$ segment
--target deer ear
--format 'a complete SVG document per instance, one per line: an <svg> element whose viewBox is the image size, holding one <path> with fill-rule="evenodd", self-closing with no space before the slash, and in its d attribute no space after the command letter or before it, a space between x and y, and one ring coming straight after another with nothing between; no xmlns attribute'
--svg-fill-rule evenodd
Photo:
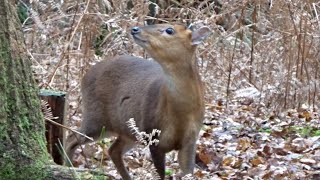
<svg viewBox="0 0 320 180"><path fill-rule="evenodd" d="M197 45L201 43L212 33L210 28L206 26L204 26L192 32L192 45Z"/></svg>

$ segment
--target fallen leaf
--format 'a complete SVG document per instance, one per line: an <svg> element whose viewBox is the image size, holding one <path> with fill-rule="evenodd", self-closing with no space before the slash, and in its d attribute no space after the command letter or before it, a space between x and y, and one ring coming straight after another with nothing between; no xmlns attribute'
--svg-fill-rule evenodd
<svg viewBox="0 0 320 180"><path fill-rule="evenodd" d="M255 167L261 164L264 164L265 162L265 161L262 157L258 156L256 156L250 160L250 163Z"/></svg>
<svg viewBox="0 0 320 180"><path fill-rule="evenodd" d="M239 139L238 146L237 145L237 150L244 151L245 151L251 146L251 142L249 138L248 137L244 137L244 138Z"/></svg>
<svg viewBox="0 0 320 180"><path fill-rule="evenodd" d="M312 165L316 163L317 162L313 159L307 158L303 158L299 160L301 161L300 162L308 165Z"/></svg>

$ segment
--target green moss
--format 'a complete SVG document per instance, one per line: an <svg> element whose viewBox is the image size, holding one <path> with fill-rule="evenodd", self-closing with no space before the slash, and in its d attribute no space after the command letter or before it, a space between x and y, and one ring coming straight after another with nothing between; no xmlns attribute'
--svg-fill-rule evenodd
<svg viewBox="0 0 320 180"><path fill-rule="evenodd" d="M46 144L46 140L44 138L44 132L34 132L36 133L31 133L31 137L35 140L34 143L36 143L39 148L42 152L46 152L47 150ZM48 154L46 154L46 158L44 159L48 160L49 158Z"/></svg>
<svg viewBox="0 0 320 180"><path fill-rule="evenodd" d="M43 179L46 175L45 171L44 173L43 170L44 166L45 168L45 157L39 157L36 159L42 159L42 161L34 161L30 159L26 161L25 158L21 158L21 154L17 154L17 151L12 150L2 154L0 165L0 179Z"/></svg>
<svg viewBox="0 0 320 180"><path fill-rule="evenodd" d="M4 138L6 138L8 133L7 132L7 124L3 123L2 122L1 120L0 123L0 141L3 142Z"/></svg>
<svg viewBox="0 0 320 180"><path fill-rule="evenodd" d="M24 43L16 43L10 44L9 38L22 42L23 34L18 31L19 27L10 27L18 24L11 21L0 27L0 56L0 100L1 104L0 109L0 179L45 179L48 173L44 169L49 161L49 156L46 149L46 144L44 133L44 122L41 115L38 96L38 90L33 79L29 77L32 73L30 66L30 61L25 54L18 52L10 52L17 48L22 49L24 47L15 47ZM0 7L10 8L5 14L9 12L14 12L6 0ZM26 11L23 8L18 10L22 18L21 21L24 21ZM17 29L17 32L10 31L10 29ZM21 57L21 59L16 58Z"/></svg>
<svg viewBox="0 0 320 180"><path fill-rule="evenodd" d="M30 124L27 116L22 115L21 119L20 124L21 125L23 129L27 129L31 128L31 124Z"/></svg>
<svg viewBox="0 0 320 180"><path fill-rule="evenodd" d="M34 145L33 143L26 145L21 143L16 149L2 154L0 158L1 159L0 166L0 179L27 179L41 179L45 179L46 176L47 178L48 172L43 170L44 169L47 163L48 165L49 159L46 153L43 152L46 152L41 150L39 151L33 151L31 152L28 147L30 145Z"/></svg>
<svg viewBox="0 0 320 180"><path fill-rule="evenodd" d="M43 170L45 166L49 161L49 157L47 153L44 136L42 132L35 131L34 133L31 133L31 136L26 133L21 133L18 138L19 138L19 144L13 145L9 137L6 137L3 139L6 145L0 143L0 151L5 153L0 154L0 160L1 158L0 167L0 179L26 179L26 175L30 179L43 179L47 176L47 172ZM15 147L10 149L8 146ZM10 138L16 138L15 136Z"/></svg>
<svg viewBox="0 0 320 180"><path fill-rule="evenodd" d="M1 167L0 175L1 179L12 179L12 177L16 177L15 170L15 164L9 163L7 163L2 166Z"/></svg>

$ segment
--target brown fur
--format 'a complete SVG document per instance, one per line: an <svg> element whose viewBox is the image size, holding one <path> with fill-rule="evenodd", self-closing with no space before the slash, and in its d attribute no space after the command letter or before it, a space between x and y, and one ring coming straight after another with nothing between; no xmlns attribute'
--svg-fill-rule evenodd
<svg viewBox="0 0 320 180"><path fill-rule="evenodd" d="M165 160L165 153L174 150L179 150L179 163L183 174L192 173L194 167L195 153L195 144L202 123L204 111L203 90L196 63L195 52L196 46L192 44L192 39L197 38L199 34L193 32L180 25L172 25L164 24L141 27L138 33L133 34L135 41L141 46L154 58L156 62L130 56L121 56L109 61L103 61L92 67L84 77L82 81L83 111L83 120L79 131L98 140L104 126L108 135L117 135L117 139L112 145L109 150L110 155L123 179L131 179L122 159L124 153L134 146L136 140L126 123L130 118L134 118L139 129L148 133L155 129L161 130L160 140L159 144L150 146L151 155L158 173L164 180ZM84 137L70 135L67 140L67 154L71 158L75 149L81 144L87 143ZM170 27L176 32L172 35L167 34L165 30Z"/></svg>

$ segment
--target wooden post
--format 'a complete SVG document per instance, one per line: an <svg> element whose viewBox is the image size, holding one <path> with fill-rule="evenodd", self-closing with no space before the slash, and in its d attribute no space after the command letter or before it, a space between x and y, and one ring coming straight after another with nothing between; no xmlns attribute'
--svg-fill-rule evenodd
<svg viewBox="0 0 320 180"><path fill-rule="evenodd" d="M46 128L47 150L52 157L55 163L62 165L64 161L62 152L58 149L60 149L64 147L65 141L64 143L65 137L65 132L62 128L47 121L46 122L45 124ZM66 93L64 92L60 92L48 90L41 90L40 93L41 99L47 102L52 111L52 113L53 117L57 117L57 119L52 119L56 122L63 125L65 124L66 100ZM59 146L59 139L62 144L62 147Z"/></svg>

